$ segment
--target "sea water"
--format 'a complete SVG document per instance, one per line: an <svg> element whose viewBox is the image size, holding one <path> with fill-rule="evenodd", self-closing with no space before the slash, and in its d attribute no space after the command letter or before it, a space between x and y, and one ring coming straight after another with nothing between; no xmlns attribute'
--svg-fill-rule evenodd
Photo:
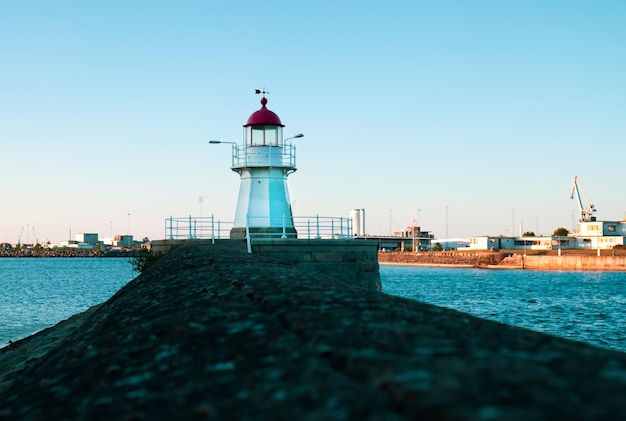
<svg viewBox="0 0 626 421"><path fill-rule="evenodd" d="M380 270L383 292L466 312L480 317L626 352L626 272L586 272L460 269L381 265ZM128 258L0 258L0 347L55 324L106 300L137 275Z"/></svg>
<svg viewBox="0 0 626 421"><path fill-rule="evenodd" d="M484 318L621 351L626 352L626 272L544 271L518 270L498 270L393 266L381 265L380 269L383 292L465 312Z"/></svg>
<svg viewBox="0 0 626 421"><path fill-rule="evenodd" d="M137 275L133 270L129 258L25 258L0 258L0 347L51 326L106 300Z"/></svg>

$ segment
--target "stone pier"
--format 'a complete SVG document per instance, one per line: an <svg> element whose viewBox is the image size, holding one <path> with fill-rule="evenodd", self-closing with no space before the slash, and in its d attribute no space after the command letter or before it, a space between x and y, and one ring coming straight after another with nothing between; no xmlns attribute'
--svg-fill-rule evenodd
<svg viewBox="0 0 626 421"><path fill-rule="evenodd" d="M389 295L338 280L321 265L302 264L303 256L277 260L272 254L247 254L244 243L215 244L187 243L166 254L106 302L57 325L0 350L0 420L168 420L172 419L305 420L380 420L423 419L450 420L616 420L626 415L626 354L480 319L463 313Z"/></svg>
<svg viewBox="0 0 626 421"><path fill-rule="evenodd" d="M382 290L379 271L377 242L373 240L333 239L289 239L255 238L251 244L251 253L270 257L306 268L319 273L331 274L336 279L350 285L362 287L377 291ZM153 241L151 249L155 252L167 252L172 249L187 244L217 244L221 247L247 247L245 239L222 239L213 241L209 240L163 240Z"/></svg>

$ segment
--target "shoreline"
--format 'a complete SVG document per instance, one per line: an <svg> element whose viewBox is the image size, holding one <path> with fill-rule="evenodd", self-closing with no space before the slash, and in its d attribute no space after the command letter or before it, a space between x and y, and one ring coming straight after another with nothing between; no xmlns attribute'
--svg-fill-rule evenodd
<svg viewBox="0 0 626 421"><path fill-rule="evenodd" d="M431 263L433 264L427 263L417 263L395 262L380 262L379 260L379 265L392 266L403 266L426 267L430 267L453 268L460 268L458 269L467 268L474 268L478 269L482 268L474 265L468 264L453 264Z"/></svg>
<svg viewBox="0 0 626 421"><path fill-rule="evenodd" d="M145 252L137 250L123 251L113 250L115 251L99 251L92 249L56 249L52 250L48 249L36 250L23 250L19 251L15 250L0 250L0 259L5 258L132 258L141 256L145 254Z"/></svg>
<svg viewBox="0 0 626 421"><path fill-rule="evenodd" d="M462 252L447 252L420 254L396 252L390 253L378 253L378 265L414 266L419 267L467 268L495 270L533 270L556 271L577 271L626 272L626 256L598 256L594 254L556 255L522 255L499 252L469 253Z"/></svg>

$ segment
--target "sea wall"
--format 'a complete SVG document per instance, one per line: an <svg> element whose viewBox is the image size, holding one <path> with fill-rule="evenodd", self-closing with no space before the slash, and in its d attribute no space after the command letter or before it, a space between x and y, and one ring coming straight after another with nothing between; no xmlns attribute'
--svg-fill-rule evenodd
<svg viewBox="0 0 626 421"><path fill-rule="evenodd" d="M477 253L449 252L424 252L420 253L402 252L379 252L378 257L379 263L394 264L408 264L413 265L436 266L478 267L485 267L489 265L497 265L508 255L504 253L492 252Z"/></svg>
<svg viewBox="0 0 626 421"><path fill-rule="evenodd" d="M506 252L479 252L475 253L465 252L427 252L423 253L395 252L390 253L380 252L377 257L380 264L413 265L449 267L470 267L496 269L526 269L549 270L577 270L600 271L626 271L626 256L598 256L594 254L548 255L534 255L514 254Z"/></svg>
<svg viewBox="0 0 626 421"><path fill-rule="evenodd" d="M283 261L301 265L304 269L311 268L316 272L330 274L337 279L347 284L377 291L382 290L377 257L377 242L373 240L311 239L279 239L259 238L252 241L251 252ZM161 240L152 242L152 251L157 252L166 252L174 248L189 244L212 244L212 240ZM240 248L246 248L246 240L236 239L214 240L222 246L232 246Z"/></svg>
<svg viewBox="0 0 626 421"><path fill-rule="evenodd" d="M575 419L579 420L622 419L626 410L626 354L481 319L462 313L349 285L315 269L321 266L292 263L265 255L247 253L244 247L191 243L167 253L107 301L58 325L0 349L0 419L38 420L181 419L355 419L538 420Z"/></svg>
<svg viewBox="0 0 626 421"><path fill-rule="evenodd" d="M312 269L316 272L331 275L335 278L348 284L376 291L382 291L377 257L378 245L376 240L364 240L316 239L312 240L300 239L255 239L252 244L252 252L273 257L285 261L298 264L306 270Z"/></svg>
<svg viewBox="0 0 626 421"><path fill-rule="evenodd" d="M509 266L517 268L544 270L572 270L595 271L626 271L626 256L613 256L579 255L545 256L525 255L516 255L508 258L502 262L502 266Z"/></svg>

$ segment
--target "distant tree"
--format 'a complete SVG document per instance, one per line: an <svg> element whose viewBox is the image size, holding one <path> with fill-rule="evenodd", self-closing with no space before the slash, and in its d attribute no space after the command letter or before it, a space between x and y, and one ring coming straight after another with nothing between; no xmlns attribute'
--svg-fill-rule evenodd
<svg viewBox="0 0 626 421"><path fill-rule="evenodd" d="M569 234L569 230L563 227L559 227L553 232L553 236L566 236Z"/></svg>
<svg viewBox="0 0 626 421"><path fill-rule="evenodd" d="M151 241L149 239L148 237L144 237L142 241L143 243L147 243Z"/></svg>
<svg viewBox="0 0 626 421"><path fill-rule="evenodd" d="M40 250L42 248L41 244L37 242L34 247L35 250Z"/></svg>
<svg viewBox="0 0 626 421"><path fill-rule="evenodd" d="M535 237L535 233L531 231L528 231L523 233L522 237Z"/></svg>
<svg viewBox="0 0 626 421"><path fill-rule="evenodd" d="M442 243L436 242L432 248L433 251L442 251L443 249L443 248L441 244Z"/></svg>

